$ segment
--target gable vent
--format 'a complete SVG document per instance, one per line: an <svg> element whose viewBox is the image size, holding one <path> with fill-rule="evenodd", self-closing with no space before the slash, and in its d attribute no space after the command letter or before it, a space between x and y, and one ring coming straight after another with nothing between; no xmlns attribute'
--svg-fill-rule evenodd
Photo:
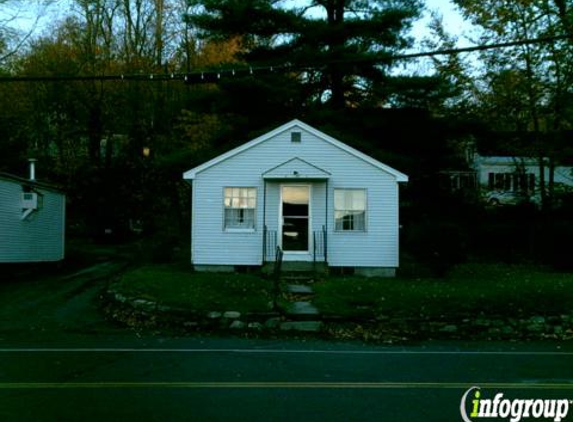
<svg viewBox="0 0 573 422"><path fill-rule="evenodd" d="M291 132L291 142L294 143L301 143L302 135L301 137L301 132Z"/></svg>

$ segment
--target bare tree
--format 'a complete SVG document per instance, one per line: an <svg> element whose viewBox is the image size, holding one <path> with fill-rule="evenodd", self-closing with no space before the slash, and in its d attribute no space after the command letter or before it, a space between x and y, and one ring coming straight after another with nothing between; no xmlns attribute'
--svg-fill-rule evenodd
<svg viewBox="0 0 573 422"><path fill-rule="evenodd" d="M36 32L40 22L45 14L46 9L54 0L37 0L33 1L19 0L0 0L0 65L4 64L7 60L17 54Z"/></svg>

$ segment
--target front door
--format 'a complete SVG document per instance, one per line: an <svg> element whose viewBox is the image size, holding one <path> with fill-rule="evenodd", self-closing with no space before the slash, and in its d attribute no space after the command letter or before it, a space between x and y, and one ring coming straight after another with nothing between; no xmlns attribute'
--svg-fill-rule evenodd
<svg viewBox="0 0 573 422"><path fill-rule="evenodd" d="M310 186L292 186L282 186L281 193L282 202L281 206L282 212L282 247L285 252L309 252L309 212Z"/></svg>

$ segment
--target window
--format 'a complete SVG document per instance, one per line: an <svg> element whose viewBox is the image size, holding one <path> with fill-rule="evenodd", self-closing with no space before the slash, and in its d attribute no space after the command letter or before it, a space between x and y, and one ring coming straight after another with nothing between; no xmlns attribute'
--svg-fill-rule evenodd
<svg viewBox="0 0 573 422"><path fill-rule="evenodd" d="M256 192L256 188L233 187L233 188L224 188L224 229L255 229Z"/></svg>
<svg viewBox="0 0 573 422"><path fill-rule="evenodd" d="M294 143L300 143L302 138L301 137L301 132L291 132L291 142Z"/></svg>
<svg viewBox="0 0 573 422"><path fill-rule="evenodd" d="M525 192L530 191L534 191L535 187L535 175L530 173L490 173L488 175L488 189L491 190Z"/></svg>
<svg viewBox="0 0 573 422"><path fill-rule="evenodd" d="M335 231L365 231L366 216L366 191L363 189L334 189Z"/></svg>

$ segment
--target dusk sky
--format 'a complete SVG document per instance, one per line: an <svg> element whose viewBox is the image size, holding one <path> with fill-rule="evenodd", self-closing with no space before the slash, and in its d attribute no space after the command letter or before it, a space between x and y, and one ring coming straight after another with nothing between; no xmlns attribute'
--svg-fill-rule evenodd
<svg viewBox="0 0 573 422"><path fill-rule="evenodd" d="M16 25L23 30L28 30L33 27L36 20L38 10L41 11L41 15L38 27L37 32L44 30L52 23L62 17L69 9L70 0L57 0L46 6L32 6L33 2L28 2L28 6L24 9L16 10L15 5L9 14L17 13L19 17ZM425 0L426 8L430 10L439 12L443 17L446 29L451 33L460 36L459 45L464 46L470 44L467 40L463 38L464 33L470 29L470 25L464 21L460 14L449 0ZM413 33L420 40L428 36L427 25L429 21L429 13L425 12L424 18L414 24Z"/></svg>

